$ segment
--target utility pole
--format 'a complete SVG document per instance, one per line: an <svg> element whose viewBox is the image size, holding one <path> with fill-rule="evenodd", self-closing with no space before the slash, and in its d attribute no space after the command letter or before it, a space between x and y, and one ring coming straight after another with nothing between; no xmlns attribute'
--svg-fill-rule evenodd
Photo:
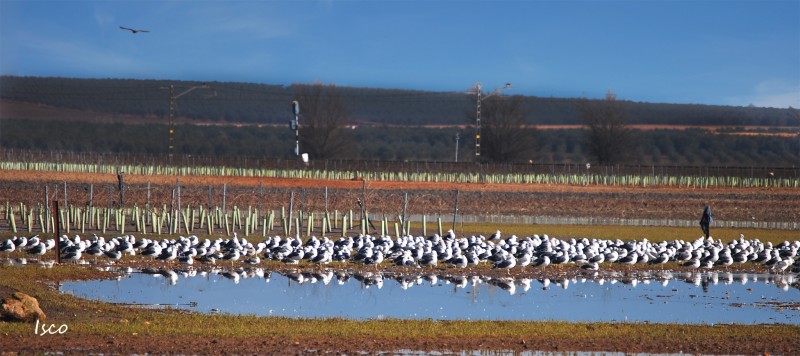
<svg viewBox="0 0 800 356"><path fill-rule="evenodd" d="M174 151L174 124L175 102L176 98L174 94L174 86L170 84L169 89L169 126L168 154L170 163L172 162Z"/></svg>
<svg viewBox="0 0 800 356"><path fill-rule="evenodd" d="M480 156L480 146L481 124L481 113L482 91L482 85L479 81L476 85L477 97L476 127L475 142L475 147L476 153L475 151L476 161Z"/></svg>
<svg viewBox="0 0 800 356"><path fill-rule="evenodd" d="M476 85L467 92L472 93L477 95L476 104L476 123L475 146L475 152L476 160L480 159L480 153L481 149L480 145L481 137L481 102L486 99L493 96L498 95L502 90L506 89L511 88L511 84L507 83L502 87L494 89L491 93L487 94L484 96L482 92L482 85L479 81Z"/></svg>
<svg viewBox="0 0 800 356"><path fill-rule="evenodd" d="M169 130L168 153L169 159L171 163L174 153L174 122L176 107L176 100L181 97L187 94L196 89L203 88L209 89L211 88L208 84L204 83L200 85L192 86L188 89L184 91L179 94L175 95L175 90L174 85L170 85L169 88L161 88L164 89L169 89ZM216 92L214 92L214 96L216 96Z"/></svg>

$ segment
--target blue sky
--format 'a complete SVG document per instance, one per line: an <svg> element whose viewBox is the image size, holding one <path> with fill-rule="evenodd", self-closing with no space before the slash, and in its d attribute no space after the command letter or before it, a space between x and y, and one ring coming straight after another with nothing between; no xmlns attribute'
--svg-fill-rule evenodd
<svg viewBox="0 0 800 356"><path fill-rule="evenodd" d="M345 86L396 88L438 91L465 91L479 81L489 90L510 81L514 88L506 93L552 97L602 97L610 87L621 99L654 102L800 107L800 0L782 1L502 1L385 0L381 1L86 1L0 0L0 75L229 81L280 84L322 82ZM147 29L150 33L130 34L117 26Z"/></svg>

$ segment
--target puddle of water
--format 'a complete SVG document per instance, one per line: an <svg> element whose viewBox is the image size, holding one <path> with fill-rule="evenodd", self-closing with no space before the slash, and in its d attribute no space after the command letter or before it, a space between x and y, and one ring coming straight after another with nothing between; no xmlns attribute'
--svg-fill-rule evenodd
<svg viewBox="0 0 800 356"><path fill-rule="evenodd" d="M117 279L63 283L60 291L90 299L155 306L164 305L196 311L314 318L335 317L362 319L401 318L454 320L501 320L615 321L700 324L727 323L747 324L768 323L800 324L800 281L793 275L737 274L722 272L660 272L633 279L614 273L599 273L595 277L552 280L470 277L441 277L433 275L405 276L374 272L348 274L344 272L325 271L317 273L270 272L260 269L233 272L216 269L208 271L176 271L168 270L134 271Z"/></svg>

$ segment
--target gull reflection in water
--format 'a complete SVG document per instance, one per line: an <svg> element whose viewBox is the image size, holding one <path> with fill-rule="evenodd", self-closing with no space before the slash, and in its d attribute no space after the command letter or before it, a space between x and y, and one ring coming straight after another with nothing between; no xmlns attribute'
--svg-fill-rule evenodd
<svg viewBox="0 0 800 356"><path fill-rule="evenodd" d="M322 269L311 271L292 270L276 271L292 284L301 285L305 284L342 285L355 281L365 288L383 288L386 280L393 281L404 291L422 285L434 286L451 285L456 290L466 288L469 284L474 290L483 284L501 289L511 295L521 292L530 292L532 279L527 278L451 275L439 275L430 273L416 274L374 271L354 271ZM571 278L562 277L555 280L555 285L563 290L569 289L571 285L594 283L600 286L619 283L630 288L636 288L640 285L658 284L665 288L671 285L677 288L673 283L683 283L702 288L705 293L709 288L720 285L727 286L737 283L741 285L762 281L766 284L774 284L778 289L786 291L792 288L800 289L800 282L795 274L755 274L709 271L695 271L679 272L661 271L657 273L643 273L638 276L625 276L614 272L589 274ZM206 277L217 274L238 285L242 279L260 278L269 284L273 272L259 268L253 268L197 270L190 267L186 269L170 269L164 268L121 271L125 273L142 273L165 279L168 285L178 285L179 278ZM536 278L543 291L549 290L553 281L549 278Z"/></svg>

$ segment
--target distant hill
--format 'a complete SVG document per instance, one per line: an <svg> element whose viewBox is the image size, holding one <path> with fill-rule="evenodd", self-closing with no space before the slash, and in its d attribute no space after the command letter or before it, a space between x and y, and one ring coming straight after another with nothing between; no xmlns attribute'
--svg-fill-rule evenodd
<svg viewBox="0 0 800 356"><path fill-rule="evenodd" d="M176 96L201 83L158 80L45 78L1 76L0 81L0 149L110 153L159 156L167 153L169 86L173 85ZM786 109L624 102L632 125L638 129L639 148L627 163L637 165L665 165L761 167L800 167L800 148L793 111ZM457 149L460 162L474 160L474 128L468 125L466 117L475 110L475 97L462 93L432 92L406 90L339 87L358 129L352 130L353 149L341 159L389 161L453 161ZM296 86L211 82L207 88L193 90L177 99L174 141L176 153L185 157L258 157L291 159L295 133L287 128ZM542 129L523 128L534 131L537 150L526 162L582 164L589 161L585 138L577 112L578 98L523 97L531 111L528 123Z"/></svg>
<svg viewBox="0 0 800 356"><path fill-rule="evenodd" d="M176 95L202 83L185 81L114 79L78 79L70 78L1 76L0 81L0 99L36 104L79 111L97 113L86 120L99 120L110 115L163 118L168 115L169 86L173 85ZM356 124L395 125L461 125L466 123L466 114L474 110L475 97L464 93L419 91L394 89L339 87ZM209 82L210 89L197 89L177 99L177 116L196 121L265 124L284 124L291 118L290 105L295 93L295 85L290 86L231 82ZM623 101L629 115L631 124L697 126L789 126L796 125L789 109L633 102ZM531 111L528 121L532 124L566 125L579 123L576 106L577 98L550 98L527 96L525 100Z"/></svg>

